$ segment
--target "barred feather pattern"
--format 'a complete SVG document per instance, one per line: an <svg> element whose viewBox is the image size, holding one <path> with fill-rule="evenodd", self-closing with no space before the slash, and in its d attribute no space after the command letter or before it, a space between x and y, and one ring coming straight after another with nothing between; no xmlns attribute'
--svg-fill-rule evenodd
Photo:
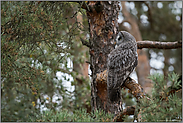
<svg viewBox="0 0 183 123"><path fill-rule="evenodd" d="M121 87L122 85L129 76L133 71L137 65L138 64L137 45L135 38L129 33L125 31L122 31L118 33L116 40L118 46L113 50L111 52L108 56L108 60L107 67L108 71L107 84L109 98L113 103L113 101L117 101L117 99L119 99Z"/></svg>

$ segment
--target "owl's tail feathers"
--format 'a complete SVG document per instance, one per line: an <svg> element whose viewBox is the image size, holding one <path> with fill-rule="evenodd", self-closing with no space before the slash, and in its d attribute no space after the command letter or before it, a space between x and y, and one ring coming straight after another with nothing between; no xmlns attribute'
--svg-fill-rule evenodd
<svg viewBox="0 0 183 123"><path fill-rule="evenodd" d="M108 89L108 96L111 102L115 102L113 101L117 102L120 98L120 88L116 88L114 89Z"/></svg>

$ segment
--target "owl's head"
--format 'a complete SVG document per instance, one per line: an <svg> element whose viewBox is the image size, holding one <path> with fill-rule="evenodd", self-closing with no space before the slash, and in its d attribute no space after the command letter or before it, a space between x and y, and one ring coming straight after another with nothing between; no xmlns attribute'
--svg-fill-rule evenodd
<svg viewBox="0 0 183 123"><path fill-rule="evenodd" d="M117 34L116 39L116 46L118 46L123 43L131 42L135 42L133 41L137 42L136 41L134 37L129 33L125 31L121 31Z"/></svg>

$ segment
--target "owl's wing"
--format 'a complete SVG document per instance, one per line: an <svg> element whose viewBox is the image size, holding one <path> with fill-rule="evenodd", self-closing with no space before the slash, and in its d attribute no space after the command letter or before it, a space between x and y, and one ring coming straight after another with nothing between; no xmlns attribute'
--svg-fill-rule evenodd
<svg viewBox="0 0 183 123"><path fill-rule="evenodd" d="M134 69L137 65L137 55L136 50L132 48L124 49L122 49L118 48L114 50L109 54L108 63L108 87L111 88L119 88L123 83L128 76L132 73Z"/></svg>

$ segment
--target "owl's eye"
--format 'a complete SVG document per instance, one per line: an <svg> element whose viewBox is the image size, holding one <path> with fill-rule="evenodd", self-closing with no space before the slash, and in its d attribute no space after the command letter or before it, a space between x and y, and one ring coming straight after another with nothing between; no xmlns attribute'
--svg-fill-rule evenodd
<svg viewBox="0 0 183 123"><path fill-rule="evenodd" d="M120 37L119 35L118 41L122 39L121 35Z"/></svg>

